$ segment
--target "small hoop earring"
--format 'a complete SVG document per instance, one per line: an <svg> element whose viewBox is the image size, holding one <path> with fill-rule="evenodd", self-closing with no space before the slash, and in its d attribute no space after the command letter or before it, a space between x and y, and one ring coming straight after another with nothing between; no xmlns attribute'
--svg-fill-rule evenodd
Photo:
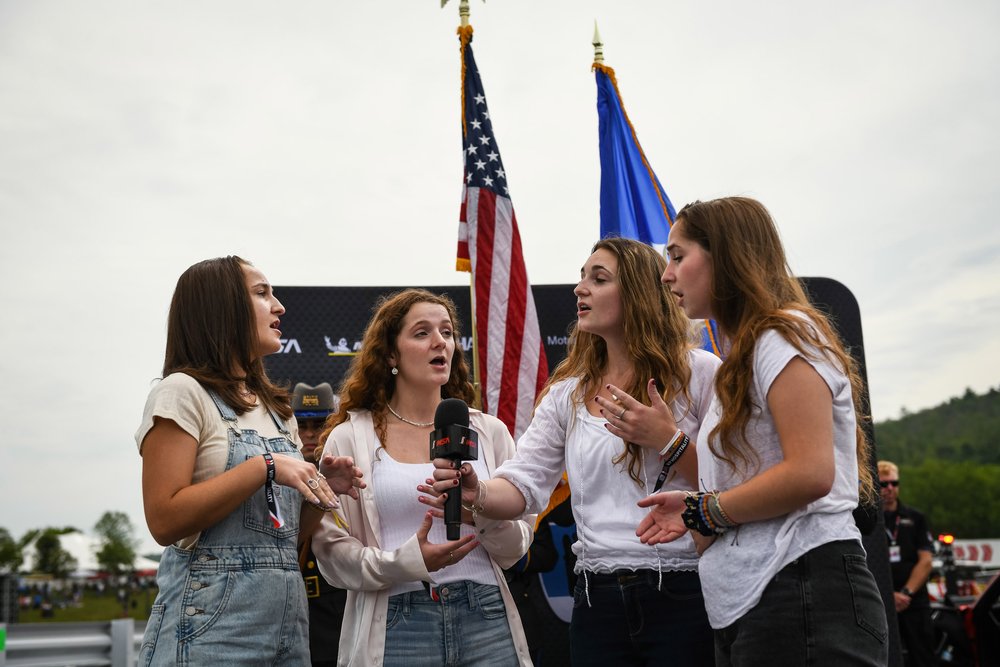
<svg viewBox="0 0 1000 667"><path fill-rule="evenodd" d="M399 372L397 367L392 367L390 372L393 376L397 376Z"/></svg>

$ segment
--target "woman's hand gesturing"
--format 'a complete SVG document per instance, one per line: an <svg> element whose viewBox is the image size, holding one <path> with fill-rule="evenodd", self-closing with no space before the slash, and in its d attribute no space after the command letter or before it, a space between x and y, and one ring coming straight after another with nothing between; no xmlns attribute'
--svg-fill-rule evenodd
<svg viewBox="0 0 1000 667"><path fill-rule="evenodd" d="M678 429L677 424L669 406L663 401L654 379L650 379L647 384L647 392L651 402L651 406L646 406L621 389L613 385L606 386L616 400L609 400L601 396L596 396L595 400L601 408L601 413L607 421L605 425L608 431L628 442L632 442L644 448L658 450L666 444Z"/></svg>
<svg viewBox="0 0 1000 667"><path fill-rule="evenodd" d="M443 518L443 511L432 509L426 513L423 521L417 531L416 535L423 559L428 572L435 572L447 566L457 563L480 544L475 541L475 534L465 535L456 540L437 544L429 542L427 538L434 517Z"/></svg>
<svg viewBox="0 0 1000 667"><path fill-rule="evenodd" d="M350 495L354 499L359 499L358 489L365 488L367 484L362 480L363 474L361 469L354 465L353 458L344 456L323 455L319 467L320 474L324 476L333 493Z"/></svg>
<svg viewBox="0 0 1000 667"><path fill-rule="evenodd" d="M339 502L322 473L318 472L313 464L297 458L276 453L273 457L274 467L274 481L278 484L298 490L306 501L323 508L334 508L339 507Z"/></svg>

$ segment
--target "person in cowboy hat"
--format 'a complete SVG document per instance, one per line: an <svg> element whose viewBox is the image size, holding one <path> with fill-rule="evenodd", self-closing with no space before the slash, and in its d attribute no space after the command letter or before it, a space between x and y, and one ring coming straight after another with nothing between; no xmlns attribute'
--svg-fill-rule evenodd
<svg viewBox="0 0 1000 667"><path fill-rule="evenodd" d="M320 575L312 549L311 535L300 544L300 567L306 588L309 610L309 640L312 666L317 667L336 666L340 633L346 600L346 591L332 586ZM291 403L298 425L303 457L308 461L316 461L320 435L327 417L337 411L337 400L330 384L325 382L314 387L300 382L294 386Z"/></svg>

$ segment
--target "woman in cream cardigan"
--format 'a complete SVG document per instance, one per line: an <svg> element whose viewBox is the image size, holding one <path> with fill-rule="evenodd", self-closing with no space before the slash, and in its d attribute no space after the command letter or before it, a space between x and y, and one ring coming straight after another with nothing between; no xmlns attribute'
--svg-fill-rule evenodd
<svg viewBox="0 0 1000 667"><path fill-rule="evenodd" d="M357 500L344 496L341 517L328 516L314 537L313 546L321 573L331 584L349 590L338 660L340 665L496 664L501 665L531 665L521 623L501 570L521 559L531 543L533 516L520 521L488 520L463 510L462 537L448 542L440 510L443 499L427 495L432 471L429 443L436 408L444 397L472 401L473 393L459 341L454 304L448 299L423 290L409 289L382 300L364 334L362 350L341 387L341 410L329 419L325 453L351 456L370 484ZM479 459L471 463L485 479L514 453L514 443L503 422L473 409L469 426L479 433Z"/></svg>

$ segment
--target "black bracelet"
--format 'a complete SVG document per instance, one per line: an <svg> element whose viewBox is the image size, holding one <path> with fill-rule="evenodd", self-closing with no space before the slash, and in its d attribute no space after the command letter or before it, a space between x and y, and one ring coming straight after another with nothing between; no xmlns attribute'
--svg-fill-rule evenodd
<svg viewBox="0 0 1000 667"><path fill-rule="evenodd" d="M679 441L674 448L665 462L657 479L652 493L657 493L662 487L666 480L671 469L676 463L689 445L690 441L688 436L680 431L680 436Z"/></svg>

